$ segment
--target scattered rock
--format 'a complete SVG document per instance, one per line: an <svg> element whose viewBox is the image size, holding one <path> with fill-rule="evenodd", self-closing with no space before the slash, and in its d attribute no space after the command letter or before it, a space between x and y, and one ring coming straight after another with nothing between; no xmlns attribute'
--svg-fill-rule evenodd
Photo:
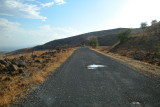
<svg viewBox="0 0 160 107"><path fill-rule="evenodd" d="M24 56L20 56L19 59L21 60L25 60L27 58Z"/></svg>
<svg viewBox="0 0 160 107"><path fill-rule="evenodd" d="M27 60L26 63L29 63L30 66L32 64L32 60Z"/></svg>
<svg viewBox="0 0 160 107"><path fill-rule="evenodd" d="M7 67L8 71L14 71L18 70L18 67L15 65L11 64Z"/></svg>
<svg viewBox="0 0 160 107"><path fill-rule="evenodd" d="M156 62L158 63L155 63L155 65L160 66L160 62Z"/></svg>
<svg viewBox="0 0 160 107"><path fill-rule="evenodd" d="M31 55L31 58L36 58L38 56L36 55Z"/></svg>
<svg viewBox="0 0 160 107"><path fill-rule="evenodd" d="M0 96L4 96L4 92L0 92Z"/></svg>
<svg viewBox="0 0 160 107"><path fill-rule="evenodd" d="M9 74L7 72L8 70L6 66L2 71L2 72L6 72L4 73Z"/></svg>
<svg viewBox="0 0 160 107"><path fill-rule="evenodd" d="M47 59L46 58L45 63L50 63L48 62L52 59Z"/></svg>
<svg viewBox="0 0 160 107"><path fill-rule="evenodd" d="M32 63L32 61L30 60L28 60L28 63Z"/></svg>
<svg viewBox="0 0 160 107"><path fill-rule="evenodd" d="M23 87L26 85L24 84L19 85L22 87Z"/></svg>
<svg viewBox="0 0 160 107"><path fill-rule="evenodd" d="M7 77L3 80L6 81L10 81L11 80L10 77Z"/></svg>
<svg viewBox="0 0 160 107"><path fill-rule="evenodd" d="M6 66L0 63L0 71L3 71L4 70Z"/></svg>
<svg viewBox="0 0 160 107"><path fill-rule="evenodd" d="M45 58L45 56L41 56L41 58Z"/></svg>
<svg viewBox="0 0 160 107"><path fill-rule="evenodd" d="M18 59L15 58L11 60L11 63L17 65L18 65Z"/></svg>
<svg viewBox="0 0 160 107"><path fill-rule="evenodd" d="M43 63L41 67L42 70L46 65Z"/></svg>
<svg viewBox="0 0 160 107"><path fill-rule="evenodd" d="M7 65L7 62L3 60L0 60L0 64Z"/></svg>
<svg viewBox="0 0 160 107"><path fill-rule="evenodd" d="M24 72L23 69L18 69L18 73L20 74Z"/></svg>
<svg viewBox="0 0 160 107"><path fill-rule="evenodd" d="M141 52L136 52L135 56L134 54L134 59L142 61L146 56L146 53L143 51L139 51Z"/></svg>
<svg viewBox="0 0 160 107"><path fill-rule="evenodd" d="M52 56L57 53L56 52L56 51L52 52L46 52L42 54L41 55L41 56L48 55Z"/></svg>
<svg viewBox="0 0 160 107"><path fill-rule="evenodd" d="M3 60L7 62L6 63L11 61L7 58L6 58Z"/></svg>
<svg viewBox="0 0 160 107"><path fill-rule="evenodd" d="M15 71L19 70L17 69L19 68L15 65L11 64L9 66L5 67L3 71L6 71L3 73L7 74L11 74L11 76L14 72Z"/></svg>
<svg viewBox="0 0 160 107"><path fill-rule="evenodd" d="M35 60L36 63L40 63L40 60Z"/></svg>
<svg viewBox="0 0 160 107"><path fill-rule="evenodd" d="M29 77L29 73L27 72L23 72L22 76L25 77Z"/></svg>
<svg viewBox="0 0 160 107"><path fill-rule="evenodd" d="M68 50L64 49L61 51L65 52Z"/></svg>
<svg viewBox="0 0 160 107"><path fill-rule="evenodd" d="M62 47L56 47L57 54L58 53L60 53L62 49Z"/></svg>
<svg viewBox="0 0 160 107"><path fill-rule="evenodd" d="M33 73L29 73L29 76L33 76Z"/></svg>
<svg viewBox="0 0 160 107"><path fill-rule="evenodd" d="M26 66L25 62L21 60L21 61L18 62L18 67L24 67L22 68L26 67Z"/></svg>

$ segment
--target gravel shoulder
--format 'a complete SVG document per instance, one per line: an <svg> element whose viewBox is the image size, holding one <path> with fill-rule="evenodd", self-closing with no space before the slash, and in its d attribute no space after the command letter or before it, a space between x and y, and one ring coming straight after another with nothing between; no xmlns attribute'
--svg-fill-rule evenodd
<svg viewBox="0 0 160 107"><path fill-rule="evenodd" d="M131 58L129 58L125 56L121 56L121 55L109 52L105 52L101 50L101 48L97 49L91 49L102 54L109 57L114 59L122 64L123 64L131 68L136 70L137 71L138 71L144 75L150 78L154 79L158 81L160 81L160 66L153 65L148 63L137 60L135 60Z"/></svg>
<svg viewBox="0 0 160 107"><path fill-rule="evenodd" d="M24 107L136 107L160 107L160 91L159 82L147 77L140 73L136 70L129 67L124 64L122 64L114 59L94 51L87 48L80 48L74 52L62 66L52 75L38 88L31 92L29 96L17 105ZM87 66L93 64L104 65L106 66L102 68L92 69L87 69Z"/></svg>

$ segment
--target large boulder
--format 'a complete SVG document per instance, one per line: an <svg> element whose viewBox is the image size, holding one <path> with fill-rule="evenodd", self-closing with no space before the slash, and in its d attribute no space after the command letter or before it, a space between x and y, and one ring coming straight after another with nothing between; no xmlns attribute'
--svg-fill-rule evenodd
<svg viewBox="0 0 160 107"><path fill-rule="evenodd" d="M0 71L3 71L4 70L6 66L0 63Z"/></svg>
<svg viewBox="0 0 160 107"><path fill-rule="evenodd" d="M18 67L16 65L10 64L7 68L8 71L17 71L18 69Z"/></svg>
<svg viewBox="0 0 160 107"><path fill-rule="evenodd" d="M26 65L24 61L20 60L18 63L18 67L24 67L22 68L26 67Z"/></svg>
<svg viewBox="0 0 160 107"><path fill-rule="evenodd" d="M40 60L35 60L36 63L40 63Z"/></svg>
<svg viewBox="0 0 160 107"><path fill-rule="evenodd" d="M41 58L46 58L46 56L41 56Z"/></svg>
<svg viewBox="0 0 160 107"><path fill-rule="evenodd" d="M19 74L24 73L24 70L20 68L19 70L18 68L18 72Z"/></svg>

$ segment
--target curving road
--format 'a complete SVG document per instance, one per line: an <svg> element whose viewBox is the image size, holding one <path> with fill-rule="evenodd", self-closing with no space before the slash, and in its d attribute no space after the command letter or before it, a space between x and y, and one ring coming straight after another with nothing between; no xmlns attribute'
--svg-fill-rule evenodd
<svg viewBox="0 0 160 107"><path fill-rule="evenodd" d="M151 79L146 77L134 70L110 58L87 48L82 48L75 51L72 55L54 74L49 77L47 81L38 88L31 93L29 97L19 104L17 106L28 107L160 107L160 89L157 82ZM88 69L87 66L92 64L105 65L105 67L101 67L96 69Z"/></svg>

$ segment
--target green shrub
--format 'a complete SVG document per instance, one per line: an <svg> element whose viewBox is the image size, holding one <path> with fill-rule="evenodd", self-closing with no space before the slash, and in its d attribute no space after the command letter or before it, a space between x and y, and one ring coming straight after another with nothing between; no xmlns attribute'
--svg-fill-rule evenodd
<svg viewBox="0 0 160 107"><path fill-rule="evenodd" d="M156 20L152 20L151 25L154 25L158 23L158 21Z"/></svg>
<svg viewBox="0 0 160 107"><path fill-rule="evenodd" d="M127 30L120 31L118 34L118 38L120 41L120 43L123 43L130 39L132 36L132 30L130 29L125 29Z"/></svg>
<svg viewBox="0 0 160 107"><path fill-rule="evenodd" d="M97 48L98 46L98 41L96 37L92 37L89 43L92 48Z"/></svg>
<svg viewBox="0 0 160 107"><path fill-rule="evenodd" d="M86 45L85 44L81 44L81 47L86 47Z"/></svg>
<svg viewBox="0 0 160 107"><path fill-rule="evenodd" d="M147 28L147 22L142 22L141 25L141 29L143 30Z"/></svg>
<svg viewBox="0 0 160 107"><path fill-rule="evenodd" d="M157 45L158 53L160 56L160 44Z"/></svg>

